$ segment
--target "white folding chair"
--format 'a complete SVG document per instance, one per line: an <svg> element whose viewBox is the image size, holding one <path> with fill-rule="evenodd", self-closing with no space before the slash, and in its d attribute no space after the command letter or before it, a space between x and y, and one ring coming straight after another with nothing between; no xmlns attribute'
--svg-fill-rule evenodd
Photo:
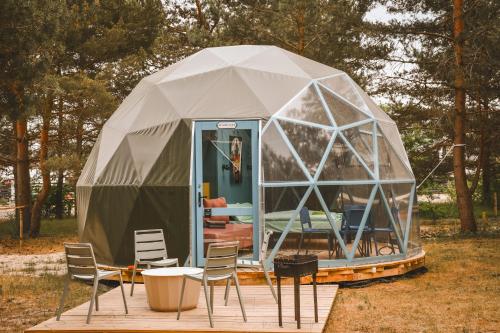
<svg viewBox="0 0 500 333"><path fill-rule="evenodd" d="M97 294L99 281L112 276L118 275L126 314L128 314L128 310L124 290L122 278L120 270L111 271L98 269L92 247L92 245L88 243L64 243L65 252L68 272L60 302L57 312L57 316L56 320L59 322L64 305L64 301L69 287L69 282L73 279L87 281L93 281L93 290L87 317L87 324L90 323L91 316L95 300L95 305L96 311L99 311L98 295Z"/></svg>
<svg viewBox="0 0 500 333"><path fill-rule="evenodd" d="M264 236L261 248L260 255L260 260L256 261L244 259L238 261L238 267L252 267L259 266L263 271L267 283L276 302L278 301L277 296L275 291L268 271L265 266L265 261L270 238L274 232L270 230L265 230ZM226 293L229 293L229 286L228 284Z"/></svg>
<svg viewBox="0 0 500 333"><path fill-rule="evenodd" d="M134 268L133 267L132 282L130 296L133 296L136 272L139 265L146 265L148 269L152 267L158 267L179 266L177 258L168 258L164 235L162 229L151 229L147 230L136 230L134 233L135 255Z"/></svg>
<svg viewBox="0 0 500 333"><path fill-rule="evenodd" d="M203 286L206 300L210 325L213 329L214 326L212 317L213 311L214 284L216 281L227 280L228 284L232 278L235 284L242 313L245 323L247 319L244 307L237 274L237 263L239 241L215 243L209 244L205 261L205 265L203 273L194 275L184 274L179 304L178 308L177 321L180 317L186 282L186 278L201 282ZM228 296L228 289L226 284L225 306L227 306ZM207 289L210 284L210 295Z"/></svg>

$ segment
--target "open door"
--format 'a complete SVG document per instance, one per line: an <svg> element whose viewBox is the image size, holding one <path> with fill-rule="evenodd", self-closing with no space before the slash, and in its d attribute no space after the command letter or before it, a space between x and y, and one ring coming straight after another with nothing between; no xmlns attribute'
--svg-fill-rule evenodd
<svg viewBox="0 0 500 333"><path fill-rule="evenodd" d="M198 266L203 265L208 245L213 242L238 240L240 244L240 258L258 260L259 253L258 184L258 144L259 120L243 120L241 121L195 121L194 156L195 165L194 176L194 191L193 204L195 208L196 262Z"/></svg>

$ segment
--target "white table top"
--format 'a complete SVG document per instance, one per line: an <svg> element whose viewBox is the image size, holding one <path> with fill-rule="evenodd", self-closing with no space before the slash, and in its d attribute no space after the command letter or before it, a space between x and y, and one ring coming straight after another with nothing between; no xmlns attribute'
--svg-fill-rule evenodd
<svg viewBox="0 0 500 333"><path fill-rule="evenodd" d="M141 272L142 276L146 276L167 277L182 276L186 274L194 275L203 273L203 269L194 267L165 267L167 268L162 268L148 269Z"/></svg>

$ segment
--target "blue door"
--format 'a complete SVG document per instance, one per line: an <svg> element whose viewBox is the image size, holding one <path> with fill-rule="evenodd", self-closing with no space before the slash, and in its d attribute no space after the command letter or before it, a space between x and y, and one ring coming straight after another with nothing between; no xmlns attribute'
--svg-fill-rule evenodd
<svg viewBox="0 0 500 333"><path fill-rule="evenodd" d="M259 120L242 120L240 121L195 121L194 151L194 192L193 202L195 214L194 236L195 261L198 266L203 265L208 245L213 242L238 240L240 244L240 258L245 259L258 260L259 254L259 225L258 160Z"/></svg>

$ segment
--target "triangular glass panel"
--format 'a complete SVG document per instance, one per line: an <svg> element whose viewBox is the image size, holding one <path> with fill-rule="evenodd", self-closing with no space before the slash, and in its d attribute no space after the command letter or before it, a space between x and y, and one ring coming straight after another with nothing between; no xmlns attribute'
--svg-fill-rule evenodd
<svg viewBox="0 0 500 333"><path fill-rule="evenodd" d="M327 87L331 90L344 98L359 108L365 111L369 110L367 106L364 101L351 83L350 78L345 74L341 74L328 78L318 81Z"/></svg>
<svg viewBox="0 0 500 333"><path fill-rule="evenodd" d="M354 82L352 82L355 88L361 97L364 101L374 118L380 120L392 122L392 119L381 109L365 91Z"/></svg>
<svg viewBox="0 0 500 333"><path fill-rule="evenodd" d="M293 119L329 126L332 126L327 114L320 99L315 90L314 86L311 85L307 88L298 96L293 99L284 109L279 112L279 116L287 117Z"/></svg>
<svg viewBox="0 0 500 333"><path fill-rule="evenodd" d="M378 149L378 153L379 173L380 179L388 179L392 180L397 179L413 179L415 178L398 156L392 146L387 139L379 129L378 131L377 139Z"/></svg>
<svg viewBox="0 0 500 333"><path fill-rule="evenodd" d="M366 168L362 164L358 158L348 146L340 135L337 135L334 143L328 155L320 175L318 179L321 181L342 180L363 180L372 179Z"/></svg>
<svg viewBox="0 0 500 333"><path fill-rule="evenodd" d="M413 184L409 183L403 183L399 184L381 184L382 188L395 222L400 225L401 232L401 238L406 232L406 226L408 217L409 203L410 198Z"/></svg>
<svg viewBox="0 0 500 333"><path fill-rule="evenodd" d="M314 176L330 140L332 135L332 131L321 128L315 127L279 120L279 123L287 137L302 160L302 161L312 176Z"/></svg>
<svg viewBox="0 0 500 333"><path fill-rule="evenodd" d="M412 214L411 221L409 237L407 245L407 255L413 256L421 253L422 249L422 244L420 236L420 222L418 218L418 204L417 197L415 194L413 202L410 207L412 207L411 210Z"/></svg>
<svg viewBox="0 0 500 333"><path fill-rule="evenodd" d="M378 121L378 125L383 134L387 139L398 156L401 161L411 170L411 168L406 151L401 140L401 136L395 123L379 122Z"/></svg>
<svg viewBox="0 0 500 333"><path fill-rule="evenodd" d="M387 255L400 253L400 249L402 249L402 244L400 244L400 239L402 242L402 234L401 225L394 221L394 218L397 214L395 210L391 209L384 195L378 189L370 210L371 222L371 237L372 255Z"/></svg>
<svg viewBox="0 0 500 333"><path fill-rule="evenodd" d="M338 127L339 126L343 126L360 121L365 120L370 118L362 112L357 110L351 105L344 101L338 97L334 96L331 92L326 89L320 85L318 85L326 103Z"/></svg>
<svg viewBox="0 0 500 333"><path fill-rule="evenodd" d="M262 156L263 178L265 182L305 181L308 180L298 162L292 154L288 146L283 137L277 128L274 122L270 124L262 135Z"/></svg>
<svg viewBox="0 0 500 333"><path fill-rule="evenodd" d="M342 131L343 135L362 159L371 171L374 172L374 156L373 141L373 137L374 123L369 123L363 125L347 129Z"/></svg>
<svg viewBox="0 0 500 333"><path fill-rule="evenodd" d="M359 229L364 215L369 205L370 197L374 187L374 184L361 184L359 185L320 185L318 188L331 214L336 217L336 221L340 219L340 226L339 235L345 245L345 252L359 256L370 256L372 253L367 241L369 234L370 227L372 222L371 217L367 215L366 223L364 229ZM355 240L358 233L360 233L360 240L356 245Z"/></svg>
<svg viewBox="0 0 500 333"><path fill-rule="evenodd" d="M271 231L273 234L270 239L266 255L268 258L274 247L279 246L275 243L285 230L292 219L290 229L286 235L285 239L279 248L278 254L288 255L297 253L297 247L301 230L300 216L297 211L305 195L310 195L312 189L308 186L264 187L264 204L265 210L264 219L266 232Z"/></svg>
<svg viewBox="0 0 500 333"><path fill-rule="evenodd" d="M330 211L319 190L315 188L308 197L301 209L298 219L300 223L298 246L298 253L311 253L316 255L321 259L346 259L345 247L340 232L342 220L342 212Z"/></svg>

